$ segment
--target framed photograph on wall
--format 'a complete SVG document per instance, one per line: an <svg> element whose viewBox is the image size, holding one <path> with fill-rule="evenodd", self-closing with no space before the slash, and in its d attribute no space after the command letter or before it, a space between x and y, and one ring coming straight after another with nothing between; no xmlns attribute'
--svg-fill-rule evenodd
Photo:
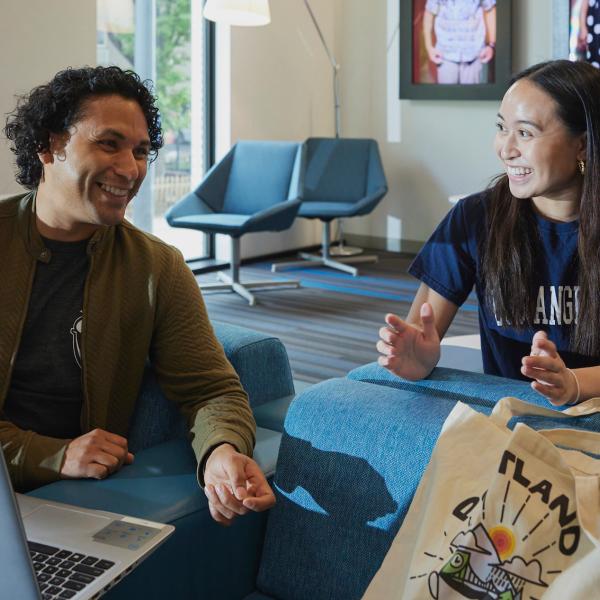
<svg viewBox="0 0 600 600"><path fill-rule="evenodd" d="M511 76L511 0L400 0L400 99L501 99Z"/></svg>

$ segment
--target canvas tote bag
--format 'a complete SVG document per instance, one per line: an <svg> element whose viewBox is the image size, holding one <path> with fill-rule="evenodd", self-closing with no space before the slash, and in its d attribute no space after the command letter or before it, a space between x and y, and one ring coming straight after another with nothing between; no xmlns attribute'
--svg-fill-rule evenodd
<svg viewBox="0 0 600 600"><path fill-rule="evenodd" d="M586 563L598 565L600 540L600 461L590 455L600 455L600 433L563 429L536 431L519 422L512 432L506 425L513 416L538 415L562 419L600 412L600 398L592 399L561 412L530 404L514 398L502 398L488 417L458 402L444 424L428 466L418 487L406 517L381 567L365 593L363 600L411 600L476 598L506 600L569 598L600 598L600 571L582 567ZM596 595L577 594L578 585L580 590L593 589ZM569 595L560 595L567 588Z"/></svg>

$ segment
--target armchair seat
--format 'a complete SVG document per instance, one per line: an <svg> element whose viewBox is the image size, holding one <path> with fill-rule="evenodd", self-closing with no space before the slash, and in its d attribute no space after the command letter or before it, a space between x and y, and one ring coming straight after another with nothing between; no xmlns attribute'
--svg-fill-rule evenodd
<svg viewBox="0 0 600 600"><path fill-rule="evenodd" d="M355 207L355 203L345 202L312 202L301 205L298 215L305 218L317 218L325 220L329 217L333 219L341 217L348 217L354 215Z"/></svg>
<svg viewBox="0 0 600 600"><path fill-rule="evenodd" d="M213 233L238 234L239 230L250 220L250 216L233 214L205 214L201 215L192 215L172 219L171 226L178 227L196 229L202 229L203 231Z"/></svg>

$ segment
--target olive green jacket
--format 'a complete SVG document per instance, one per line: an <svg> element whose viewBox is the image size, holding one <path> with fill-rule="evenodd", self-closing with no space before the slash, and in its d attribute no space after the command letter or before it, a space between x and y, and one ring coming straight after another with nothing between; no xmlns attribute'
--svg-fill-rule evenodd
<svg viewBox="0 0 600 600"><path fill-rule="evenodd" d="M149 357L164 394L177 405L189 423L193 448L200 464L208 451L218 443L229 442L244 454L251 455L254 443L255 425L245 392L214 335L195 278L177 250L125 221L118 226L102 227L94 233L87 246L90 265L83 298L82 366L83 406L81 416L82 433L99 428L127 437L146 362ZM22 430L4 419L3 409L26 315L37 261L48 262L51 256L35 226L35 192L0 200L0 441L14 485L18 490L25 490L57 480L69 440L53 438Z"/></svg>

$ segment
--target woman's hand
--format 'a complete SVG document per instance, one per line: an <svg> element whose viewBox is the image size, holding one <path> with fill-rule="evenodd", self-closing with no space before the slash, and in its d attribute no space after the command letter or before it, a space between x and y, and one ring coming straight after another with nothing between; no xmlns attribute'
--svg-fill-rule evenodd
<svg viewBox="0 0 600 600"><path fill-rule="evenodd" d="M523 357L521 371L523 375L532 379L531 387L536 391L547 398L553 405L560 406L575 402L579 395L579 389L574 373L567 368L557 351L556 345L548 338L546 333L538 330L533 337L530 355Z"/></svg>
<svg viewBox="0 0 600 600"><path fill-rule="evenodd" d="M377 349L381 355L378 360L379 364L398 376L411 380L418 380L428 376L439 360L440 354L440 339L435 325L433 309L430 303L426 302L420 306L420 316L422 323L422 329L412 325L392 314L386 315L385 320L387 325L379 330L380 339L377 344Z"/></svg>

